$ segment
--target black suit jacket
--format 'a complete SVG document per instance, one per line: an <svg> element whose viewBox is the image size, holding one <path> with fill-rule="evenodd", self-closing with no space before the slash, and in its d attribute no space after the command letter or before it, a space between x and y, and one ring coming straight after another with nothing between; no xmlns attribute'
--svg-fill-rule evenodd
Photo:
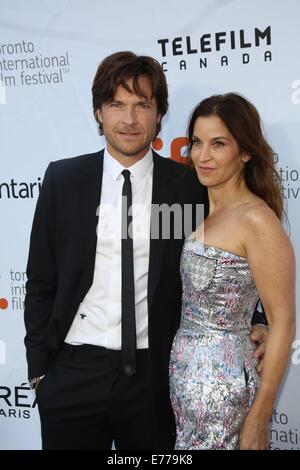
<svg viewBox="0 0 300 470"><path fill-rule="evenodd" d="M54 354L61 346L69 330L80 303L92 285L94 270L97 237L96 233L103 169L103 150L96 153L50 163L45 175L35 213L31 235L27 274L25 306L26 345L29 377L39 376L46 372ZM169 434L174 433L174 421L169 398L168 371L170 350L175 333L179 325L181 306L181 283L179 269L179 263L183 242L183 238L177 239L171 234L170 239L151 239L150 244L149 274L148 281L149 345L149 364L152 380L153 396L161 429ZM185 166L159 156L153 151L154 164L152 204L196 204L204 203L207 211L207 190L200 185L195 174Z"/></svg>

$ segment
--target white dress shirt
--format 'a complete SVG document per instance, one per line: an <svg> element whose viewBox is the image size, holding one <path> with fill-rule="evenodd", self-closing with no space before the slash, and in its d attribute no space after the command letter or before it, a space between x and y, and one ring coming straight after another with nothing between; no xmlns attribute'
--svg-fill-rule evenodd
<svg viewBox="0 0 300 470"><path fill-rule="evenodd" d="M93 344L116 350L121 350L121 222L122 190L124 178L121 173L125 168L104 149L103 175L97 234L97 243L93 283L80 305L65 340L68 344ZM150 217L152 194L153 168L153 156L151 148L148 153L139 161L127 169L131 172L132 198L134 268L137 345L138 349L148 348L148 314L147 295L149 260L150 244Z"/></svg>

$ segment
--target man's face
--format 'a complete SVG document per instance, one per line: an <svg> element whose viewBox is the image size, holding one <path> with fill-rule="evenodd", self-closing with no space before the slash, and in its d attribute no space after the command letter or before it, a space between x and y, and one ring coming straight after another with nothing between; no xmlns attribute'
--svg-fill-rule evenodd
<svg viewBox="0 0 300 470"><path fill-rule="evenodd" d="M123 163L126 162L128 167L140 159L146 154L155 135L158 124L162 116L158 115L156 100L153 96L151 99L151 86L147 77L141 76L139 79L139 85L146 98L130 93L121 86L117 87L115 95L112 101L103 104L97 111L97 116L103 127L103 133L106 139L108 152L115 158ZM132 78L127 83L130 89L132 89Z"/></svg>

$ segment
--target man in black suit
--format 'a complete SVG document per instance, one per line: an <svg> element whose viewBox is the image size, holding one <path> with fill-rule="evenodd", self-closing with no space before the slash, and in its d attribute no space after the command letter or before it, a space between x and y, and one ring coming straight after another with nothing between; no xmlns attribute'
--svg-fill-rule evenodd
<svg viewBox="0 0 300 470"><path fill-rule="evenodd" d="M169 218L169 233L153 219L154 209L158 205L182 207L188 203L195 213L196 204L207 204L206 191L187 167L161 157L151 150L151 142L160 130L161 120L168 108L167 84L160 65L154 59L129 52L120 52L107 57L99 66L93 84L93 105L100 132L106 139L106 149L96 153L50 163L45 175L33 222L27 271L28 278L25 305L26 345L30 383L36 390L41 423L43 449L110 449L114 440L117 449L172 449L175 441L175 425L169 398L168 367L171 345L180 320L181 288L179 265L184 233L176 235L182 215ZM149 235L154 226L156 236Z"/></svg>

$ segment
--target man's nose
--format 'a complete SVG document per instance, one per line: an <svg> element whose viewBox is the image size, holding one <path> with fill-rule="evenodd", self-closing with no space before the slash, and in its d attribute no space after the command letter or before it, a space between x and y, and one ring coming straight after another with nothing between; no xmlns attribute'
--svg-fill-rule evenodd
<svg viewBox="0 0 300 470"><path fill-rule="evenodd" d="M123 118L123 122L126 124L132 124L136 122L136 111L134 107L127 107L124 111Z"/></svg>

